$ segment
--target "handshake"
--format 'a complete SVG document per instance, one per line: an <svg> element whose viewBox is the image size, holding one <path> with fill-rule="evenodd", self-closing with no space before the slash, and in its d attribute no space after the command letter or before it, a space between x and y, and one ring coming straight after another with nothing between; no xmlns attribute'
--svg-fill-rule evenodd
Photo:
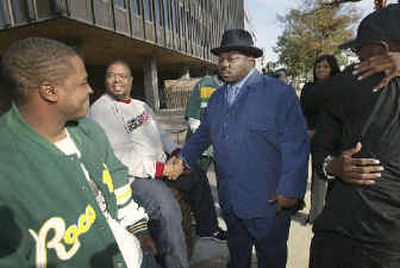
<svg viewBox="0 0 400 268"><path fill-rule="evenodd" d="M181 176L183 172L184 174L185 169L184 164L182 159L176 156L173 156L166 162L164 167L163 176L167 177L170 180L177 180L179 176Z"/></svg>

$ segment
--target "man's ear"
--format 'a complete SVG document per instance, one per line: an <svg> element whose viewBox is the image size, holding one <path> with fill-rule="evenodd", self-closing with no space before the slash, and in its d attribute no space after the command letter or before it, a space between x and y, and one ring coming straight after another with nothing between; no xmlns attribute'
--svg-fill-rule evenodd
<svg viewBox="0 0 400 268"><path fill-rule="evenodd" d="M39 87L39 95L46 101L54 103L58 101L58 93L56 87L52 84L46 81L45 81L41 83Z"/></svg>
<svg viewBox="0 0 400 268"><path fill-rule="evenodd" d="M250 63L253 64L255 64L256 59L252 56L249 56L248 58Z"/></svg>

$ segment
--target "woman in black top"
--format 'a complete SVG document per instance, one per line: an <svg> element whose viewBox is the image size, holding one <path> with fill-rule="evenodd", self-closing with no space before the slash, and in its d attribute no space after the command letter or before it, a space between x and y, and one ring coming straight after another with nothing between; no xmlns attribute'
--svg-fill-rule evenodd
<svg viewBox="0 0 400 268"><path fill-rule="evenodd" d="M302 90L300 98L301 106L308 125L308 131L311 142L315 133L317 122L322 106L322 94L320 94L321 86L323 86L323 82L340 72L340 70L336 58L332 55L325 54L318 57L314 65L313 71L314 81L312 82L306 83ZM308 220L311 224L322 210L324 205L326 192L326 182L319 178L313 164L312 174L311 197L311 206Z"/></svg>

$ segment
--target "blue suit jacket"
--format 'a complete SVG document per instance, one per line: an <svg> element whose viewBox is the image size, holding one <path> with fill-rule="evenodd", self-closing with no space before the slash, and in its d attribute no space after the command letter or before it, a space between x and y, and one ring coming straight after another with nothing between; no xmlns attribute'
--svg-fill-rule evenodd
<svg viewBox="0 0 400 268"><path fill-rule="evenodd" d="M254 72L248 79L243 86L233 105L229 107L225 99L226 85L221 86L211 97L204 119L199 128L187 142L181 153L192 166L203 150L212 144L215 150L216 168L218 180L218 189L220 202L223 212L228 213L232 208L239 217L244 219L259 218L269 218L275 215L274 206L267 202L276 193L289 197L302 198L305 192L307 175L309 148L309 140L307 134L307 129L298 100L293 89L280 81Z"/></svg>

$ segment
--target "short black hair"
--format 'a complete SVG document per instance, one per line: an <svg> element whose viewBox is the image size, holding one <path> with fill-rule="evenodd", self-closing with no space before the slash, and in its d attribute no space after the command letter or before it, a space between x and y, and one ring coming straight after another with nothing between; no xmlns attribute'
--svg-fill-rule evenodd
<svg viewBox="0 0 400 268"><path fill-rule="evenodd" d="M125 61L119 59L115 60L114 60L108 64L106 71L107 74L109 67L110 69L110 66L118 64L122 65L128 70L130 75L132 75L131 70L128 64L128 63L125 62Z"/></svg>
<svg viewBox="0 0 400 268"><path fill-rule="evenodd" d="M22 103L29 94L32 89L37 89L42 82L46 81L50 83L59 84L72 73L72 66L66 58L74 56L78 56L74 49L58 41L46 38L38 37L31 37L14 42L6 51L2 59L2 84L11 94L16 103Z"/></svg>

